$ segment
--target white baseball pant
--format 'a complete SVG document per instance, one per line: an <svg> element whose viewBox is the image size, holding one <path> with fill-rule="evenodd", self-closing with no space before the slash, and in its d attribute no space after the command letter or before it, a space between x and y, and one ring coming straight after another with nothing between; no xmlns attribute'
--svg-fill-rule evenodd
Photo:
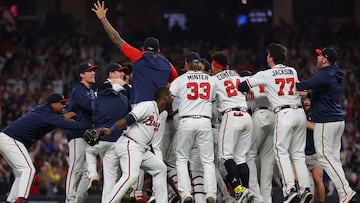
<svg viewBox="0 0 360 203"><path fill-rule="evenodd" d="M211 124L210 119L202 117L198 118L193 118L182 118L179 123L179 126L177 136L176 161L178 181L178 187L181 197L183 198L191 195L191 183L188 171L188 162L190 159L191 153L191 149L195 143L199 149L201 162L204 170L203 178L204 176L204 190L206 194L206 198L211 197L216 199L216 195L217 187L215 176L214 154L213 143L213 138Z"/></svg>
<svg viewBox="0 0 360 203"><path fill-rule="evenodd" d="M295 179L293 169L292 167L294 166L297 172L298 181L300 189L301 194L305 188L310 188L310 182L309 173L305 163L305 155L306 123L306 117L303 108L299 108L295 109L291 108L287 108L282 110L281 110L275 114L274 141L275 156L279 170L281 175L283 186L283 195L287 196L292 188L295 187Z"/></svg>
<svg viewBox="0 0 360 203"><path fill-rule="evenodd" d="M86 201L87 195L87 188L91 180L87 176L87 166L85 158L87 144L82 137L78 138L74 138L68 143L69 151L69 167L67 175L66 184L66 203L81 203Z"/></svg>
<svg viewBox="0 0 360 203"><path fill-rule="evenodd" d="M107 199L109 196L120 175L119 173L120 165L120 161L114 152L115 142L101 141L99 143L93 146L88 146L86 150L86 158L88 169L88 176L90 179L94 176L98 176L97 167L97 154L102 158L103 170L103 185L102 198L101 202L107 202Z"/></svg>
<svg viewBox="0 0 360 203"><path fill-rule="evenodd" d="M7 202L15 202L18 197L24 197L25 199L29 196L29 192L32 184L35 173L35 168L33 164L32 160L26 147L20 142L2 132L0 134L0 153L7 162L12 169L15 179L13 183L9 194L7 198Z"/></svg>
<svg viewBox="0 0 360 203"><path fill-rule="evenodd" d="M272 190L272 183L273 171L275 163L274 148L273 144L274 122L274 114L272 111L265 109L259 109L253 113L253 139L251 147L248 156L248 164L250 173L249 180L249 188L255 196L258 201L263 201L266 203L272 203L272 198L271 194ZM255 161L257 157L259 157L260 163L260 180L258 183L258 175L256 166ZM259 187L259 183L260 181L260 189Z"/></svg>
<svg viewBox="0 0 360 203"><path fill-rule="evenodd" d="M354 194L354 192L351 188L345 176L344 172L340 158L341 140L344 131L345 123L343 120L338 122L320 123L314 123L314 142L316 150L320 164L329 176L333 182L338 192L339 198L339 202L344 203L348 203Z"/></svg>
<svg viewBox="0 0 360 203"><path fill-rule="evenodd" d="M160 126L158 130L154 135L154 137L151 144L155 154L161 160L163 160L164 153L164 149L165 150L163 141L164 139L164 135L166 128L166 120L168 115L168 111L162 111L160 114L161 118L160 122ZM130 196L135 198L137 196L142 196L142 190L143 190L145 174L143 170L140 170L137 182L136 182L134 191L132 192ZM164 141L167 141L167 137L166 140ZM134 104L133 107L134 109Z"/></svg>
<svg viewBox="0 0 360 203"><path fill-rule="evenodd" d="M130 187L136 183L140 169L140 167L148 173L153 176L153 186L155 193L156 198L156 202L161 203L167 203L167 188L166 169L166 165L155 155L145 147L138 144L132 140L122 135L118 140L115 147L116 153L118 157L119 155L122 175L119 181L115 185L108 199L108 203L118 202L121 200Z"/></svg>
<svg viewBox="0 0 360 203"><path fill-rule="evenodd" d="M219 130L219 151L221 155L221 159L225 161L226 160L233 159L237 165L247 162L247 156L250 149L251 142L252 138L252 119L249 114L244 112L239 112L231 111L222 115L222 119Z"/></svg>

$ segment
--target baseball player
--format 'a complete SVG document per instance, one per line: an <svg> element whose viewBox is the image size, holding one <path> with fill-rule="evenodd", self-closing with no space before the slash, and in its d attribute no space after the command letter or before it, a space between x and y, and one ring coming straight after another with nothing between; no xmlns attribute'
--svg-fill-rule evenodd
<svg viewBox="0 0 360 203"><path fill-rule="evenodd" d="M145 39L142 51L128 44L110 24L106 17L107 9L104 2L97 1L92 9L95 13L102 24L106 32L112 41L127 58L133 63L132 75L132 87L130 97L130 104L133 106L140 102L153 100L153 92L159 87L166 86L178 76L176 69L164 56L160 54L159 41L153 37L149 37ZM160 146L157 145L161 142L164 131L164 127L157 132L161 136L156 136L160 141L153 144L153 148L160 157ZM141 181L137 188L138 194L141 195L140 189L142 188ZM166 119L163 119L161 126L165 126ZM166 116L162 114L162 118L166 118Z"/></svg>
<svg viewBox="0 0 360 203"><path fill-rule="evenodd" d="M303 109L301 105L301 100L299 95L296 91L295 84L298 80L297 72L294 68L283 65L286 60L287 52L287 48L281 44L273 43L267 47L267 62L271 69L260 71L240 84L237 88L241 91L246 91L255 86L263 85L267 94L269 100L275 113L274 142L274 149L276 161L282 177L283 189L284 203L293 202L299 195L302 202L308 202L312 199L312 195L310 191L310 181L308 171L306 167L304 154L306 134L306 117ZM292 168L292 164L296 168L299 184L299 191L296 191L294 174Z"/></svg>
<svg viewBox="0 0 360 203"><path fill-rule="evenodd" d="M33 162L27 149L29 148L46 134L50 132L55 128L59 128L77 130L84 130L92 126L87 123L83 123L71 121L69 120L77 114L71 112L64 114L65 103L69 99L64 99L63 95L57 94L52 94L47 99L47 104L43 104L35 107L23 116L13 122L0 133L0 153L9 164L11 167L15 176L15 179L6 201L9 202L24 202L28 197L30 189L35 173L35 168L32 162Z"/></svg>
<svg viewBox="0 0 360 203"><path fill-rule="evenodd" d="M151 37L145 38L144 45L141 51L127 43L112 26L106 18L107 8L105 10L105 5L104 1L97 1L92 9L95 13L102 24L106 32L112 41L120 50L133 64L132 89L130 103L132 104L136 104L142 101L148 101L153 99L153 94L156 88L165 86L172 81L178 76L175 68L165 57L160 54L159 43L158 39Z"/></svg>
<svg viewBox="0 0 360 203"><path fill-rule="evenodd" d="M67 135L69 151L69 167L66 182L66 202L70 203L75 202L84 202L87 196L87 189L90 183L90 179L88 177L85 157L87 144L82 137L84 130L77 130L75 131L68 131ZM73 85L71 93L71 100L68 106L68 111L74 111L77 115L74 120L87 123L91 126L92 122L92 109L91 107L92 101L95 97L94 91L91 89L91 85L95 83L95 71L98 66L88 63L83 63L78 66L77 72L81 82Z"/></svg>
<svg viewBox="0 0 360 203"><path fill-rule="evenodd" d="M115 143L122 133L122 130L112 131L112 134L108 136L100 138L100 142L96 145L87 147L86 152L86 158L88 169L88 174L92 186L97 185L99 181L99 176L97 172L97 154L102 158L104 183L102 194L102 202L107 202L110 193L119 177L118 170L119 172L119 160L113 150ZM95 125L95 128L106 127L110 127L118 120L126 115L129 111L129 104L127 97L116 90L112 89L112 84L106 79L101 82L101 83L98 89L97 97L93 101L92 107L93 121Z"/></svg>
<svg viewBox="0 0 360 203"><path fill-rule="evenodd" d="M162 160L149 150L149 146L154 138L156 132L160 126L160 113L166 109L171 108L172 98L169 89L166 87L160 87L154 92L155 101L148 101L142 102L135 106L132 111L123 118L118 121L110 128L98 128L97 132L104 131L107 136L117 129L123 129L127 126L130 126L118 140L115 147L116 152L120 159L120 164L122 172L122 175L120 179L115 185L111 193L108 198L108 203L117 202L122 199L127 190L137 181L137 177L139 173L140 167L153 176L153 182L156 198L156 202L165 203L167 202L167 192L166 171L166 167Z"/></svg>
<svg viewBox="0 0 360 203"><path fill-rule="evenodd" d="M247 155L249 151L252 138L252 120L248 110L245 95L237 90L237 86L243 79L233 70L228 70L229 65L229 60L227 54L222 51L213 53L212 58L212 63L211 61L214 84L216 91L216 102L221 118L221 122L219 130L219 153L226 169L231 186L234 188L235 195L235 199L240 202L249 195L249 169L247 163Z"/></svg>
<svg viewBox="0 0 360 203"><path fill-rule="evenodd" d="M345 125L343 114L342 114L340 102L342 86L342 82L344 73L340 69L335 63L338 59L338 54L334 48L328 47L321 50L316 48L317 58L317 65L320 70L311 78L295 85L298 91L307 90L312 90L311 95L311 114L314 125L314 143L318 158L321 165L333 182L338 192L339 202L345 203L350 202L356 202L356 192L352 190L345 176L340 159L341 137L342 137Z"/></svg>
<svg viewBox="0 0 360 203"><path fill-rule="evenodd" d="M191 194L191 183L188 172L188 162L190 158L190 151L195 143L199 148L201 160L204 170L204 188L206 195L206 200L208 203L216 201L216 185L214 160L213 139L211 125L212 99L214 99L213 81L210 76L200 71L204 68L200 61L200 56L194 52L189 52L185 58L185 69L188 71L176 79L171 83L170 90L172 94L179 102L178 115L180 119L177 135L176 162L178 181L178 187L181 197L181 201L186 203L193 202L193 198Z"/></svg>
<svg viewBox="0 0 360 203"><path fill-rule="evenodd" d="M105 69L105 74L108 78L112 85L112 88L116 91L125 91L127 90L123 87L126 83L124 80L125 75L126 67L122 67L120 64L116 63L111 63L107 65ZM127 95L127 93L123 93L126 95Z"/></svg>
<svg viewBox="0 0 360 203"><path fill-rule="evenodd" d="M254 98L248 102L252 109L253 131L253 138L250 150L248 156L248 164L250 172L249 185L250 190L253 192L258 202L273 203L271 194L272 192L272 182L275 159L273 142L274 138L274 125L275 121L274 117L274 113L271 109L271 106L265 92L265 88L262 86L256 86L250 89L253 91ZM260 189L259 187L256 164L255 163L255 159L259 156L260 164Z"/></svg>
<svg viewBox="0 0 360 203"><path fill-rule="evenodd" d="M325 201L325 190L323 180L323 170L320 164L316 155L316 152L314 144L313 131L314 125L311 118L310 107L311 102L310 101L309 95L302 97L303 101L303 107L307 117L307 121L306 126L307 126L306 141L305 153L306 157L305 158L307 167L311 173L314 183L315 186L313 192L314 190L314 199L319 203L324 203Z"/></svg>
<svg viewBox="0 0 360 203"><path fill-rule="evenodd" d="M206 195L204 191L204 184L203 175L204 171L201 162L200 152L198 146L194 145L190 152L189 169L190 176L191 178L192 192L195 202L205 202L206 198ZM217 186L218 190L217 195L217 201L222 202L229 203L233 203L235 199L229 194L227 187L219 171L218 166L219 162L218 149L218 139L219 135L217 126L219 126L218 121L218 112L214 105L213 107L212 118L211 120L214 144L214 150L215 170ZM204 70L200 70L206 74L210 74L211 70L211 66L209 62L204 58L200 58L200 62L204 65Z"/></svg>

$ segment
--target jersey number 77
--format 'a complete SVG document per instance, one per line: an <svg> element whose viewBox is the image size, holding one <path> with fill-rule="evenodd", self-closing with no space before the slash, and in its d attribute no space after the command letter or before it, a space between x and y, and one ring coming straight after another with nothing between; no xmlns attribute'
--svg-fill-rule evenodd
<svg viewBox="0 0 360 203"><path fill-rule="evenodd" d="M286 93L284 91L285 85L290 86L289 88L288 95L293 95L294 93L293 89L295 85L295 79L293 78L276 78L275 81L276 84L279 84L280 88L278 92L279 97L280 96L282 96Z"/></svg>

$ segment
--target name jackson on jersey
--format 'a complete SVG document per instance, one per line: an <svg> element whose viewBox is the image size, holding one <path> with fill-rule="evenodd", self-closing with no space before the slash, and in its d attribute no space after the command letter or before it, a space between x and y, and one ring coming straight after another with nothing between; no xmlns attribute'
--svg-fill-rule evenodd
<svg viewBox="0 0 360 203"><path fill-rule="evenodd" d="M271 76L282 75L294 75L294 73L292 69L282 68L284 69L278 69L272 70L273 75Z"/></svg>
<svg viewBox="0 0 360 203"><path fill-rule="evenodd" d="M154 132L157 132L159 130L160 124L160 123L155 120L153 115L149 115L151 116L147 116L149 117L145 119L142 123L148 126L154 126Z"/></svg>

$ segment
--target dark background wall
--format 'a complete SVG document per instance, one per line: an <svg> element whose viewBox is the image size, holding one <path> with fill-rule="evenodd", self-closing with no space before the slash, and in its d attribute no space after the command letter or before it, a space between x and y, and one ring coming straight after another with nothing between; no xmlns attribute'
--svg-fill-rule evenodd
<svg viewBox="0 0 360 203"><path fill-rule="evenodd" d="M125 27L149 29L153 26L160 26L164 23L163 14L166 12L181 12L186 14L189 28L194 29L210 30L213 23L222 23L226 26L235 26L236 22L236 16L242 13L247 13L252 10L257 9L270 8L273 12L273 25L279 24L280 20L291 23L307 19L327 18L348 19L357 19L360 15L360 2L355 0L260 0L247 0L247 4L242 4L240 0L140 0L107 0L105 5L109 8L108 17L115 21L121 19L125 23ZM81 21L95 22L96 17L90 9L95 1L91 0L1 0L0 5L18 5L18 12L20 17L27 18L35 18L47 15L47 19L54 28L65 26L65 28L70 29L67 25Z"/></svg>

